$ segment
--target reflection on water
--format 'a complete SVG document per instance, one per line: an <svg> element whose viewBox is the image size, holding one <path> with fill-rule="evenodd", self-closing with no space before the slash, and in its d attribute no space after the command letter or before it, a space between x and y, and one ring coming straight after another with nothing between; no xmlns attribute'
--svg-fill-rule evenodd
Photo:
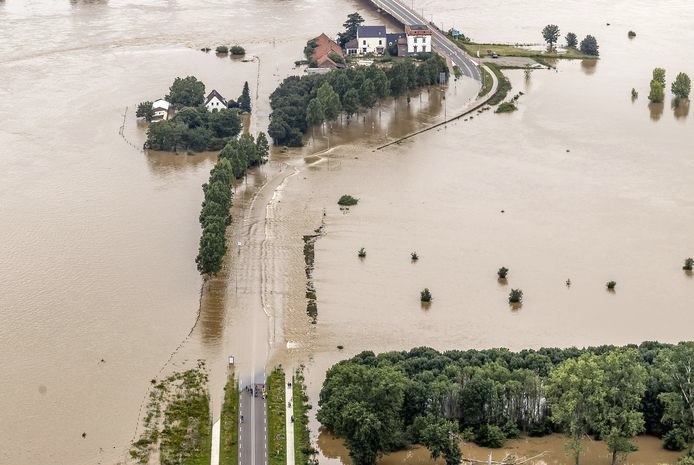
<svg viewBox="0 0 694 465"><path fill-rule="evenodd" d="M662 116L664 112L664 107L665 107L664 103L649 103L648 106L651 121L659 121Z"/></svg>
<svg viewBox="0 0 694 465"><path fill-rule="evenodd" d="M594 74L597 68L599 60L591 59L583 59L585 60L581 60L581 69L586 75L590 75Z"/></svg>
<svg viewBox="0 0 694 465"><path fill-rule="evenodd" d="M673 109L673 113L676 119L686 119L689 113L690 103L690 99L680 99L674 98L671 102L671 108Z"/></svg>

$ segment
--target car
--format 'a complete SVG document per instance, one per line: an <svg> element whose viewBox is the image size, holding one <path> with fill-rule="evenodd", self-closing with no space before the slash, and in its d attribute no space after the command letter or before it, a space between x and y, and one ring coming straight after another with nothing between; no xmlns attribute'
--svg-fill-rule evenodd
<svg viewBox="0 0 694 465"><path fill-rule="evenodd" d="M495 52L493 52L490 54L491 58L495 59L499 58L499 55Z"/></svg>

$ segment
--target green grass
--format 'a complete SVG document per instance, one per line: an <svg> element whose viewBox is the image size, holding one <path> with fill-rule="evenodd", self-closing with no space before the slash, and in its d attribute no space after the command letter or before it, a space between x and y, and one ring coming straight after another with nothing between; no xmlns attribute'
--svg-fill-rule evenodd
<svg viewBox="0 0 694 465"><path fill-rule="evenodd" d="M312 462L312 457L316 452L311 445L308 423L309 420L308 411L312 408L308 402L308 397L305 391L304 378L301 370L297 370L293 380L293 397L292 402L293 414L295 419L294 426L295 465L310 465Z"/></svg>
<svg viewBox="0 0 694 465"><path fill-rule="evenodd" d="M180 374L179 384L164 412L164 421L163 428L160 434L161 439L160 448L160 465L209 465L211 450L211 432L209 398L206 388L207 375L199 370L189 370Z"/></svg>
<svg viewBox="0 0 694 465"><path fill-rule="evenodd" d="M476 56L478 51L481 57L487 56L493 52L497 53L500 57L523 57L537 59L541 64L545 63L539 60L550 58L557 59L599 59L597 57L581 53L578 49L572 48L563 48L559 51L548 52L544 50L535 50L518 46L503 44L466 43L458 40L457 45L465 50L472 56Z"/></svg>
<svg viewBox="0 0 694 465"><path fill-rule="evenodd" d="M239 393L237 385L233 375L229 375L225 390L224 401L221 414L220 451L220 465L238 465L238 421Z"/></svg>
<svg viewBox="0 0 694 465"><path fill-rule="evenodd" d="M493 84L493 80L491 74L487 71L485 67L480 68L483 79L483 85L478 97L482 97L486 95L491 91Z"/></svg>
<svg viewBox="0 0 694 465"><path fill-rule="evenodd" d="M494 64L486 64L492 71L496 76L498 80L498 85L497 90L493 96L486 102L490 105L495 105L503 101L512 87L510 82L502 72L499 67Z"/></svg>
<svg viewBox="0 0 694 465"><path fill-rule="evenodd" d="M267 410L268 426L268 461L269 465L286 465L286 414L285 381L285 375L282 368L276 368L270 375L267 380Z"/></svg>

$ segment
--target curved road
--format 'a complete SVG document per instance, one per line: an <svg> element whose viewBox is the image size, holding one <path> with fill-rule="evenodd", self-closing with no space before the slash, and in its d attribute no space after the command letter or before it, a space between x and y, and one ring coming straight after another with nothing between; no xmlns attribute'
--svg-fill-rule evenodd
<svg viewBox="0 0 694 465"><path fill-rule="evenodd" d="M464 75L481 82L482 78L478 67L471 57L458 47L449 39L443 34L435 28L430 26L432 33L432 42L433 48L449 57L453 63L459 67ZM371 0L375 5L388 13L404 25L424 24L428 25L427 21L405 6L397 0Z"/></svg>

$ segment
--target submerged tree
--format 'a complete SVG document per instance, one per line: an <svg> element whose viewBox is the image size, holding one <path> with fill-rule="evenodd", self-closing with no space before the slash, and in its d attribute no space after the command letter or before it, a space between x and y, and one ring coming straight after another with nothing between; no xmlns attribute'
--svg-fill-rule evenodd
<svg viewBox="0 0 694 465"><path fill-rule="evenodd" d="M427 303L431 302L432 298L432 294L428 288L426 288L420 292L420 298L421 302Z"/></svg>
<svg viewBox="0 0 694 465"><path fill-rule="evenodd" d="M671 86L671 92L679 99L688 99L691 89L691 81L689 77L686 73L679 73L676 77Z"/></svg>
<svg viewBox="0 0 694 465"><path fill-rule="evenodd" d="M247 80L243 87L242 93L238 100L238 104L241 109L246 112L251 112L251 101L249 87Z"/></svg>
<svg viewBox="0 0 694 465"><path fill-rule="evenodd" d="M507 275L509 271L509 269L505 267L501 267L497 272L498 278L503 280L507 278Z"/></svg>
<svg viewBox="0 0 694 465"><path fill-rule="evenodd" d="M689 454L694 456L694 341L680 343L659 353L656 361L661 370L661 379L669 391L659 394L658 398L665 407L663 419L684 432L682 436L688 445Z"/></svg>
<svg viewBox="0 0 694 465"><path fill-rule="evenodd" d="M264 164L268 161L269 149L269 144L266 136L264 132L260 132L256 140L256 151L258 159L260 164Z"/></svg>
<svg viewBox="0 0 694 465"><path fill-rule="evenodd" d="M684 260L683 270L688 271L692 271L694 268L694 258L691 258L691 257Z"/></svg>
<svg viewBox="0 0 694 465"><path fill-rule="evenodd" d="M457 465L461 462L462 455L456 438L456 434L458 430L457 423L438 416L430 415L424 418L425 425L420 433L421 437L421 443L429 449L431 456L433 460L438 460L439 457L443 457L447 465Z"/></svg>
<svg viewBox="0 0 694 465"><path fill-rule="evenodd" d="M166 97L166 100L177 107L198 106L203 104L205 95L205 85L194 76L188 76L184 78L177 77L174 81L170 88L169 93Z"/></svg>
<svg viewBox="0 0 694 465"><path fill-rule="evenodd" d="M523 291L519 289L512 289L510 293L508 298L509 304L519 304L522 302L523 296Z"/></svg>
<svg viewBox="0 0 694 465"><path fill-rule="evenodd" d="M136 112L136 117L140 118L144 118L147 122L151 121L154 115L153 102L149 101L145 101L138 104Z"/></svg>

